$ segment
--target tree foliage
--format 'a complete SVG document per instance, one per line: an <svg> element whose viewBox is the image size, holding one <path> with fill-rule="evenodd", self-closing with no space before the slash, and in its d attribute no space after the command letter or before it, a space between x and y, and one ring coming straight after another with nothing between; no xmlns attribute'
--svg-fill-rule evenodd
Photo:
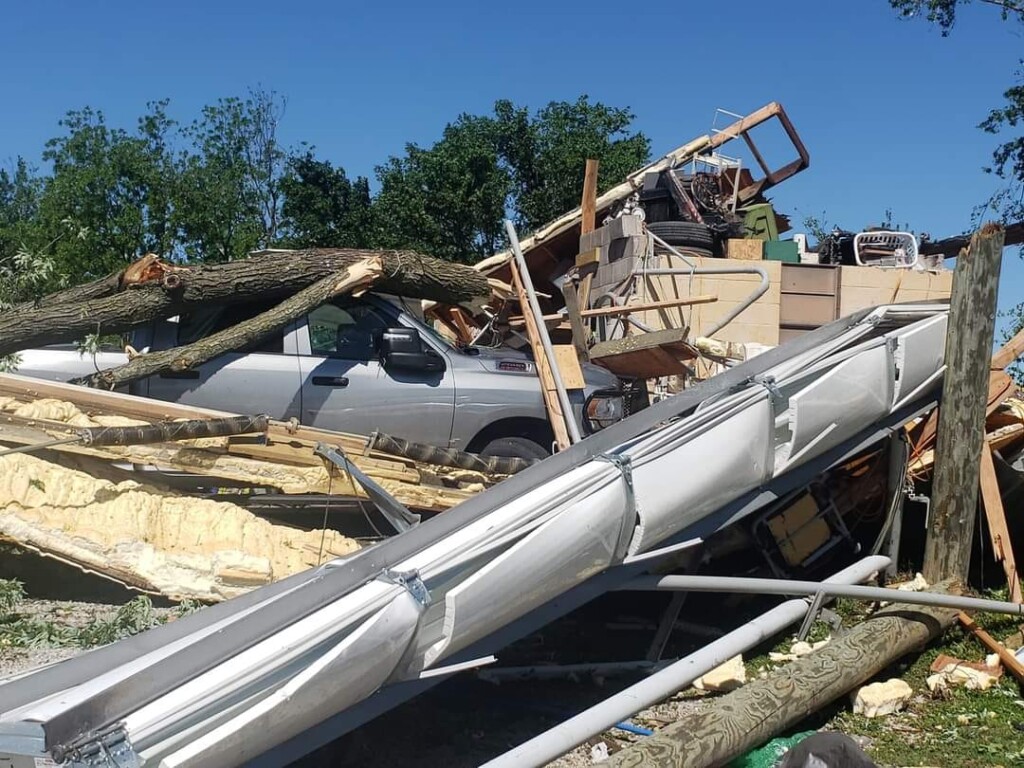
<svg viewBox="0 0 1024 768"><path fill-rule="evenodd" d="M0 172L0 304L24 301L70 283L84 282L116 270L148 251L179 261L227 261L265 247L390 247L416 249L444 259L474 262L503 246L502 219L511 215L524 233L578 205L586 158L600 159L602 188L612 185L648 159L649 141L631 129L632 113L581 97L575 101L554 102L533 113L508 101L498 101L489 115L464 114L445 127L439 140L428 146L411 145L376 168L376 194L366 177L348 178L344 168L320 157L310 145L285 146L278 135L287 103L274 92L256 88L243 97L224 98L204 107L192 122L178 123L167 100L151 101L132 128L111 125L102 111L88 106L68 111L42 152L45 174L20 157Z"/></svg>

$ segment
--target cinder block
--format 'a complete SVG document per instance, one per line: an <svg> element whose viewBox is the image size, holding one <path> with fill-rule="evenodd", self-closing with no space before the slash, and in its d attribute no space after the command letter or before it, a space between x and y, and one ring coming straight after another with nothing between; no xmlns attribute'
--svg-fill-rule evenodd
<svg viewBox="0 0 1024 768"><path fill-rule="evenodd" d="M629 237L618 238L611 241L607 248L602 248L602 256L606 261L611 262L625 258L633 259L641 258L645 255L647 246L647 238L639 236L627 236Z"/></svg>
<svg viewBox="0 0 1024 768"><path fill-rule="evenodd" d="M580 237L580 252L584 252L609 245L612 241L621 238L643 234L643 225L638 216L626 215L612 220L608 224Z"/></svg>

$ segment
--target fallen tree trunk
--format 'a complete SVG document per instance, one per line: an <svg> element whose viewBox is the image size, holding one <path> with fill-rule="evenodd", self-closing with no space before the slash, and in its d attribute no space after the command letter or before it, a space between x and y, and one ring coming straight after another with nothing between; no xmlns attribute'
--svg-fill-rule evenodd
<svg viewBox="0 0 1024 768"><path fill-rule="evenodd" d="M269 310L243 322L188 345L139 355L124 365L70 381L74 384L83 384L97 388L114 389L136 380L165 371L180 372L194 368L229 351L244 349L261 341L296 318L307 313L334 296L366 288L382 276L382 264L378 256L361 261L308 287Z"/></svg>
<svg viewBox="0 0 1024 768"><path fill-rule="evenodd" d="M377 286L381 292L451 304L470 304L488 299L491 288L486 277L471 267L407 252L338 249L301 251L270 251L242 260L220 264L164 269L159 280L147 280L93 300L48 302L41 299L39 306L0 313L0 356L38 346L75 341L90 333L119 333L146 322L163 319L209 302L238 304L258 298L272 300L287 297L366 258L380 257L384 274Z"/></svg>
<svg viewBox="0 0 1024 768"><path fill-rule="evenodd" d="M156 254L147 253L122 270L115 272L93 281L48 294L33 300L19 303L6 310L22 312L45 306L53 306L59 304L79 303L112 295L128 287L161 278L163 274L177 268L163 262Z"/></svg>
<svg viewBox="0 0 1024 768"><path fill-rule="evenodd" d="M898 659L936 638L957 619L957 611L953 609L918 606L889 608L872 616L820 650L771 672L767 678L757 679L671 724L614 755L606 764L611 768L649 768L653 766L699 768L724 765L731 759L759 746L874 676Z"/></svg>

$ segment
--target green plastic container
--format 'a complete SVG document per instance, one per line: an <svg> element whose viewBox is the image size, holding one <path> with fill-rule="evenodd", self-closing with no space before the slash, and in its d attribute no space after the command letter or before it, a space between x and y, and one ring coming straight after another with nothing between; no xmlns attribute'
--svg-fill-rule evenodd
<svg viewBox="0 0 1024 768"><path fill-rule="evenodd" d="M799 250L796 242L789 240L769 240L764 243L764 259L789 263L800 263Z"/></svg>

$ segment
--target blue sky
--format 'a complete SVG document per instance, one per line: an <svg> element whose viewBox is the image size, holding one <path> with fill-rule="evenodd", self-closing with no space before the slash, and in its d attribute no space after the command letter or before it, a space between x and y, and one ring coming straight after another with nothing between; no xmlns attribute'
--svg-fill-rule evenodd
<svg viewBox="0 0 1024 768"><path fill-rule="evenodd" d="M1024 51L1022 25L1001 21L995 8L976 3L966 8L949 39L927 23L899 21L884 0L784 0L720 3L535 2L498 3L326 2L322 0L197 2L180 0L174 3L103 2L7 3L0 35L0 102L6 106L0 125L0 163L21 155L36 160L65 110L89 104L103 110L111 123L131 127L149 99L170 98L172 115L188 122L203 104L262 84L289 99L282 131L285 142L307 141L352 175L365 174L408 141L430 143L459 112L486 112L498 97L535 107L584 93L612 105L631 107L656 156L710 129L717 107L744 114L774 99L783 103L811 152L811 168L773 191L778 208L799 220L812 213L851 229L878 222L889 207L898 221L940 237L967 229L972 208L992 192L998 181L982 172L996 140L975 127L1000 100ZM1000 303L1005 307L1024 299L1024 264L1012 248L1006 252Z"/></svg>

